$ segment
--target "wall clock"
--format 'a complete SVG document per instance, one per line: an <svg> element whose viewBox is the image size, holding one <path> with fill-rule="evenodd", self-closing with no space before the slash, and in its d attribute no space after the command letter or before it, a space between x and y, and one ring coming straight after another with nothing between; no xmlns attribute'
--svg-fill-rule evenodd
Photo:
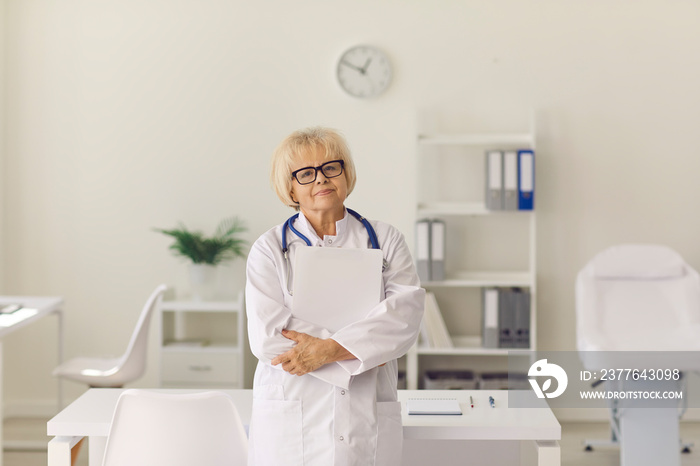
<svg viewBox="0 0 700 466"><path fill-rule="evenodd" d="M336 68L336 75L341 88L350 95L360 98L368 98L378 96L386 90L391 82L392 74L391 65L386 55L376 47L364 45L359 45L350 48L341 55Z"/></svg>

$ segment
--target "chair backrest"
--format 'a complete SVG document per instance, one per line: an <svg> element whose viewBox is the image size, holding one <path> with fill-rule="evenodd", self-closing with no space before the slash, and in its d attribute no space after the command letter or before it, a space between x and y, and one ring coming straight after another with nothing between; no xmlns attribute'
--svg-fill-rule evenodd
<svg viewBox="0 0 700 466"><path fill-rule="evenodd" d="M244 427L232 399L224 393L212 391L186 394L176 394L134 389L124 391L117 402L106 445L103 466L154 466L158 465L179 466L205 465L210 466L243 466L247 464L248 443Z"/></svg>
<svg viewBox="0 0 700 466"><path fill-rule="evenodd" d="M146 302L142 310L137 323L126 350L119 363L119 379L126 382L137 379L142 376L146 369L148 332L152 314L161 301L163 295L167 288L163 283L155 289Z"/></svg>
<svg viewBox="0 0 700 466"><path fill-rule="evenodd" d="M700 277L694 269L687 265L679 254L667 246L647 244L626 244L609 248L596 255L578 274L576 285L577 341L578 351L686 351L697 349L700 338Z"/></svg>

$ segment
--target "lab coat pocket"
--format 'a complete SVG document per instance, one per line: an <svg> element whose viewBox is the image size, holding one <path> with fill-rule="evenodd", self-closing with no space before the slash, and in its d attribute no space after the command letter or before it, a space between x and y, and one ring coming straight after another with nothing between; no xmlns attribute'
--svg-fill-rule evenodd
<svg viewBox="0 0 700 466"><path fill-rule="evenodd" d="M401 457L403 441L403 434L401 414L401 402L377 402L377 444L375 460L375 466L397 466L401 464Z"/></svg>
<svg viewBox="0 0 700 466"><path fill-rule="evenodd" d="M284 390L283 385L275 385L270 384L266 385L261 385L254 388L253 395L253 399L272 400L284 400Z"/></svg>
<svg viewBox="0 0 700 466"><path fill-rule="evenodd" d="M280 400L254 399L250 427L249 452L249 466L295 466L303 464L302 417L301 401L297 400L284 401Z"/></svg>

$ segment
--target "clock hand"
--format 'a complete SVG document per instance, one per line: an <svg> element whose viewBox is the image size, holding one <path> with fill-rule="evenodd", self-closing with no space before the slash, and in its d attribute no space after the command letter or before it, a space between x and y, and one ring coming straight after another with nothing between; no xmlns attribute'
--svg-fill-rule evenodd
<svg viewBox="0 0 700 466"><path fill-rule="evenodd" d="M367 69L370 64L372 60L372 58L370 57L368 57L367 60L361 70L363 74L365 74Z"/></svg>
<svg viewBox="0 0 700 466"><path fill-rule="evenodd" d="M345 65L349 67L358 71L363 74L365 73L364 69L357 66L342 59L340 63Z"/></svg>

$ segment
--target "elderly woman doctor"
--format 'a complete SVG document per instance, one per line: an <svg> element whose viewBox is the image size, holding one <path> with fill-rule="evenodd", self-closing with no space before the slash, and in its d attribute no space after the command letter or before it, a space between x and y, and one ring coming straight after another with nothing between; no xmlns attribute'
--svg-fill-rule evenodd
<svg viewBox="0 0 700 466"><path fill-rule="evenodd" d="M356 183L355 170L346 141L335 131L324 128L312 128L291 133L275 150L272 162L272 182L280 200L299 211L286 222L267 231L252 245L247 264L246 302L250 345L253 353L259 360L254 379L254 401L250 427L249 466L332 465L383 466L400 464L402 441L401 409L397 397L397 358L406 353L417 337L424 306L424 290L420 288L412 259L401 233L388 224L364 219L343 205ZM383 281L384 299L363 319L332 333L296 318L291 311L291 267L297 247L367 248L375 246L381 249L384 259ZM328 312L333 312L333 302L328 302Z"/></svg>

